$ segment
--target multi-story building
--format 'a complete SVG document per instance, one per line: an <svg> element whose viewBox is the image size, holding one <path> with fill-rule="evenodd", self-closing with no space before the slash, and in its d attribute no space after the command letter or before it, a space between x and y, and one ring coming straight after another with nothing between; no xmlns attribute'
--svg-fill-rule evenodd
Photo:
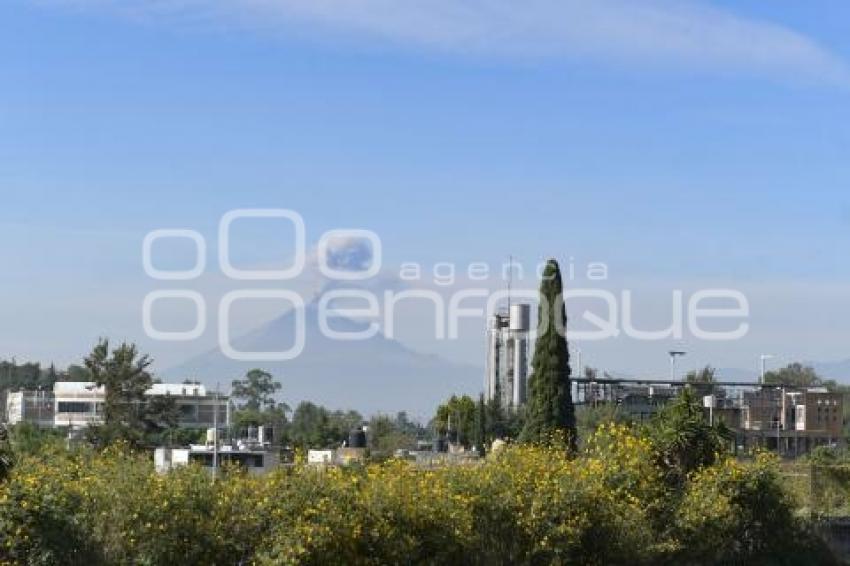
<svg viewBox="0 0 850 566"><path fill-rule="evenodd" d="M57 381L51 391L20 391L7 393L6 418L8 423L30 422L44 427L60 427L83 428L91 424L103 423L104 387L98 387L92 382L69 382ZM228 397L209 393L202 384L174 384L156 383L146 393L146 397L167 396L174 398L179 414L180 427L205 429L213 426L216 422L221 426L229 425L230 405Z"/></svg>
<svg viewBox="0 0 850 566"><path fill-rule="evenodd" d="M510 306L507 313L497 313L490 318L487 333L487 345L485 397L489 402L498 396L503 407L517 408L523 406L527 401L529 355L530 306L526 304L516 304Z"/></svg>
<svg viewBox="0 0 850 566"><path fill-rule="evenodd" d="M796 455L808 453L817 446L844 444L843 394L828 391L824 388L772 388L764 387L758 390L742 392L740 399L741 423L739 433L743 445L749 447L765 447L786 455Z"/></svg>

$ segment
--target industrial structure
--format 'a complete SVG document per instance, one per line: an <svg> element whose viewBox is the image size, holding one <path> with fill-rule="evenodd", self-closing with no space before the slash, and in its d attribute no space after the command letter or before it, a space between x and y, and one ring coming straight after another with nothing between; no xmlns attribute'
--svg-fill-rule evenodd
<svg viewBox="0 0 850 566"><path fill-rule="evenodd" d="M526 304L515 304L509 306L507 313L496 313L490 318L487 330L487 345L485 397L489 402L498 397L503 407L515 409L524 405L527 399L529 364L528 358L530 322L530 306Z"/></svg>
<svg viewBox="0 0 850 566"><path fill-rule="evenodd" d="M688 384L682 381L641 379L585 378L573 378L575 404L591 406L614 405L623 417L638 422L650 420L687 385L701 397L706 419L713 423L722 422L735 434L735 450L762 448L774 451L783 456L794 457L808 453L818 446L839 446L844 444L844 397L842 393L832 392L823 387L803 387L791 385L742 382L721 382Z"/></svg>
<svg viewBox="0 0 850 566"><path fill-rule="evenodd" d="M103 422L103 406L105 399L105 389L92 382L74 382L56 381L52 390L28 390L7 393L5 412L6 423L13 424L28 422L44 428L64 427L78 429ZM203 385L194 383L176 384L156 383L145 393L146 397L169 396L173 398L179 411L179 427L205 429L219 424L224 425L230 423L230 405L228 397L208 393Z"/></svg>

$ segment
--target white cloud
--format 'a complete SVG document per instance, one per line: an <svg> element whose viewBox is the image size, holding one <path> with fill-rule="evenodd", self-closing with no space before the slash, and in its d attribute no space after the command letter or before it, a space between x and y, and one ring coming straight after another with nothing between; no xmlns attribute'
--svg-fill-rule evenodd
<svg viewBox="0 0 850 566"><path fill-rule="evenodd" d="M184 22L209 22L270 28L283 33L370 39L451 53L518 58L539 57L592 58L643 64L672 64L703 70L768 75L789 80L850 85L850 70L844 61L811 39L783 26L737 15L706 3L683 0L398 0L38 0L46 3L84 7L110 7L126 14L149 18L176 18Z"/></svg>

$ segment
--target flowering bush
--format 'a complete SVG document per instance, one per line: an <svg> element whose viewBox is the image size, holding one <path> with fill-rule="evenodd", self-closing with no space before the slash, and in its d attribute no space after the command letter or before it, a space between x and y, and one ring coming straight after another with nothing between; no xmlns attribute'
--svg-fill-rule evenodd
<svg viewBox="0 0 850 566"><path fill-rule="evenodd" d="M618 424L601 426L575 458L554 447L514 446L496 452L480 463L425 470L399 460L353 468L320 470L301 465L258 477L227 469L215 484L204 470L193 466L157 476L148 455L137 455L120 446L97 452L70 453L53 448L35 456L22 456L0 489L0 562L32 564L384 564L389 563L568 564L714 563L746 561L814 547L792 515L792 509L777 480L774 461L763 457L745 465L726 458L690 474L681 491L672 492L651 441Z"/></svg>
<svg viewBox="0 0 850 566"><path fill-rule="evenodd" d="M821 543L794 514L791 502L778 480L778 466L774 456L762 452L752 463L745 465L729 457L710 467L701 469L692 475L681 503L677 510L677 524L680 548L679 556L682 561L697 563L761 562L774 564L831 563L832 558Z"/></svg>

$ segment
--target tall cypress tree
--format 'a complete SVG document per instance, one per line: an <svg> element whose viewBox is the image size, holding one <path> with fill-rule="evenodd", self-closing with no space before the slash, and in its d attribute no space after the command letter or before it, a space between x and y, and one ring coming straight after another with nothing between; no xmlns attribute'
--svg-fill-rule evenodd
<svg viewBox="0 0 850 566"><path fill-rule="evenodd" d="M563 296L563 284L558 262L551 258L545 268L540 288L540 302L538 320L538 331L532 363L532 370L529 382L529 402L525 424L520 437L522 441L536 443L547 443L558 433L566 435L569 449L574 451L576 447L576 432L575 415L571 392L569 355L566 337L566 314Z"/></svg>

